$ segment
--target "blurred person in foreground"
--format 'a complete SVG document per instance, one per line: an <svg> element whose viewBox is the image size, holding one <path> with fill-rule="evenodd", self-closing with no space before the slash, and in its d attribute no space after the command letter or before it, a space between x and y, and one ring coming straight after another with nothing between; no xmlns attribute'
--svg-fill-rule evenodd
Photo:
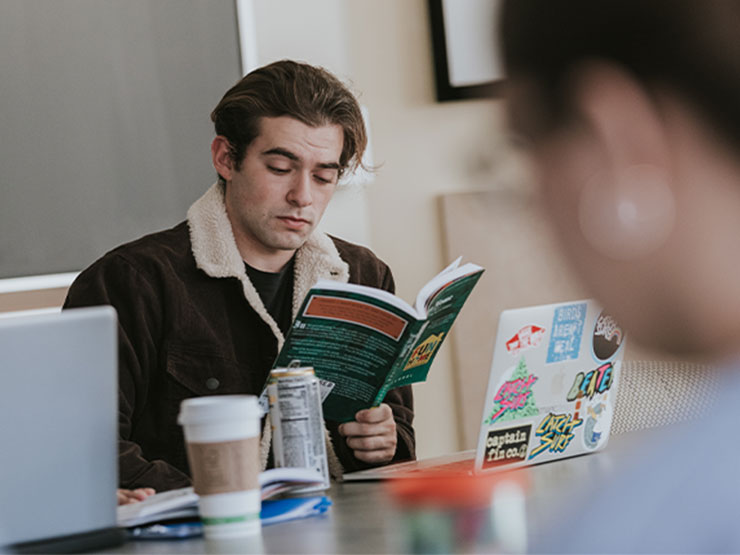
<svg viewBox="0 0 740 555"><path fill-rule="evenodd" d="M543 545L533 545L535 552L740 552L740 527L735 522L740 510L740 446L735 438L740 419L740 124L740 1L628 0L585 1L508 0L501 17L504 57L510 87L508 107L511 125L528 146L549 215L567 256L589 289L640 342L678 356L712 362L722 367L722 397L705 419L665 431L640 462L603 487L594 486L594 497Z"/></svg>

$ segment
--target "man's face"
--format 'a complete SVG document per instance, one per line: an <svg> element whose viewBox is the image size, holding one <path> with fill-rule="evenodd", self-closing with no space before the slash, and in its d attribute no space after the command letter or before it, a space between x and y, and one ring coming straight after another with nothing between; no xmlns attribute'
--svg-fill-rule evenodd
<svg viewBox="0 0 740 555"><path fill-rule="evenodd" d="M260 133L247 148L240 170L228 172L225 198L226 208L240 252L250 265L264 266L265 260L289 258L295 250L301 247L318 224L335 189L339 173L339 160L343 145L343 129L335 124L314 128L286 115L275 118L265 117L260 120Z"/></svg>

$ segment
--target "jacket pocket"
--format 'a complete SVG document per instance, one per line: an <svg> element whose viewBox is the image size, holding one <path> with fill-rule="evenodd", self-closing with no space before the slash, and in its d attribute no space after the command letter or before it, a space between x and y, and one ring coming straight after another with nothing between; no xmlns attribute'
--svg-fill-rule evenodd
<svg viewBox="0 0 740 555"><path fill-rule="evenodd" d="M248 371L233 361L215 354L200 352L190 348L174 344L169 344L166 363L166 379L171 382L168 389L178 397L186 398L195 396L212 395L237 394L246 393Z"/></svg>

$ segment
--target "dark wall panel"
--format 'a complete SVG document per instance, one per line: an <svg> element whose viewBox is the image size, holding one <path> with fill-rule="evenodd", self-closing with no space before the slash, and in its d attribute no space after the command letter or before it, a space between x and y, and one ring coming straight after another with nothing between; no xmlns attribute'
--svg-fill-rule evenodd
<svg viewBox="0 0 740 555"><path fill-rule="evenodd" d="M209 147L213 134L209 114L222 95L240 76L239 46L234 0L3 0L0 4L0 278L80 270L115 245L183 221L187 208L214 180Z"/></svg>

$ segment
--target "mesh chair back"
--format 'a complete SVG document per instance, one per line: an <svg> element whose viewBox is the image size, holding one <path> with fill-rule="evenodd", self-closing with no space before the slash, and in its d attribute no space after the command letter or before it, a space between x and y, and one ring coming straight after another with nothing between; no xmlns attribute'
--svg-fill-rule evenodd
<svg viewBox="0 0 740 555"><path fill-rule="evenodd" d="M719 390L715 372L710 366L681 362L651 361L623 361L611 433L616 434L647 428L655 427L696 418L712 405Z"/></svg>

